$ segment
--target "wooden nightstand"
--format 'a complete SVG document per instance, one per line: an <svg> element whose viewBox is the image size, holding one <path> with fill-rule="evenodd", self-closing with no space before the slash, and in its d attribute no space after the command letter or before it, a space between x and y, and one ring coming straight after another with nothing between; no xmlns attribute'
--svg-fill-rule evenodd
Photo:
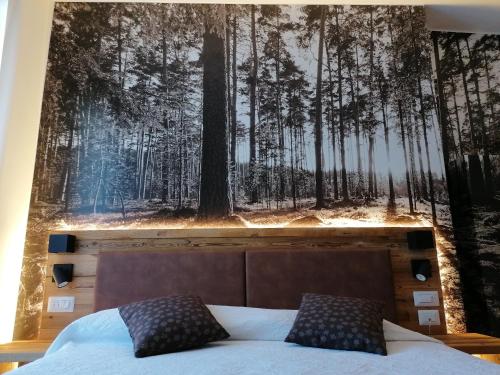
<svg viewBox="0 0 500 375"><path fill-rule="evenodd" d="M22 340L0 345L0 373L8 370L10 366L6 365L2 366L2 363L25 362L30 362L35 360L44 356L45 353L52 341L48 340Z"/></svg>
<svg viewBox="0 0 500 375"><path fill-rule="evenodd" d="M480 356L480 358L500 364L500 338L493 337L476 333L466 333L462 334L432 335L432 337L442 341L448 346L466 353Z"/></svg>

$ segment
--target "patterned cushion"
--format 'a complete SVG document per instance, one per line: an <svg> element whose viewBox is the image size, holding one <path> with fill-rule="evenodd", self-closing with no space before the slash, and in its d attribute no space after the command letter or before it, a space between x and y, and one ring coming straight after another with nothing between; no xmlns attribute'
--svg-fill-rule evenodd
<svg viewBox="0 0 500 375"><path fill-rule="evenodd" d="M180 351L201 346L209 342L225 339L230 336L223 327L219 324L199 297L193 296L175 296L148 300L119 307L119 313L127 326L134 345L135 357L144 357Z"/></svg>
<svg viewBox="0 0 500 375"><path fill-rule="evenodd" d="M285 341L311 347L345 350L352 350L387 355L386 346L383 330L383 304L365 299L312 294L304 294L295 322Z"/></svg>

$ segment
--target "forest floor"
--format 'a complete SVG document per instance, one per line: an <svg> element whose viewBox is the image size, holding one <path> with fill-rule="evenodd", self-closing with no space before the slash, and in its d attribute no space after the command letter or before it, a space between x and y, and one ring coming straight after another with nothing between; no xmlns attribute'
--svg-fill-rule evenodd
<svg viewBox="0 0 500 375"><path fill-rule="evenodd" d="M478 256L481 266L482 276L481 274L484 292L491 315L495 316L495 320L491 322L492 328L497 335L500 334L500 233L500 213L498 210L486 209L482 207L474 207L473 212L476 236L476 240L479 246L479 252Z"/></svg>
<svg viewBox="0 0 500 375"><path fill-rule="evenodd" d="M386 198L380 198L369 202L362 201L336 202L329 202L328 207L320 210L314 209L314 199L302 200L297 205L297 210L293 209L291 201L281 202L279 206L273 205L266 207L261 204L250 205L244 202L237 203L234 210L235 216L241 220L228 220L225 224L217 222L217 226L222 225L229 227L283 227L288 225L317 226L385 226L389 225L412 226L432 225L429 205L425 202L418 203L415 214L409 215L407 198L396 198L396 206L394 211L388 212ZM191 208L184 208L177 210L157 200L126 201L126 214L124 219L120 208L108 209L104 212L93 213L89 210L83 209L67 213L62 213L59 205L37 204L37 213L33 216L52 221L55 229L107 229L126 229L139 228L143 229L166 228L182 228L202 226L209 226L213 223L204 223L196 220L196 210ZM447 206L438 204L439 216L448 221L449 211Z"/></svg>

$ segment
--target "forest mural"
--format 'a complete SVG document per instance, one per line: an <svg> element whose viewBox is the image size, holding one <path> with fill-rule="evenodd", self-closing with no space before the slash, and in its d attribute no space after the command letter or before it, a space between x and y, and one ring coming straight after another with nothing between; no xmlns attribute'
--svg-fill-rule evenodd
<svg viewBox="0 0 500 375"><path fill-rule="evenodd" d="M500 217L495 210L495 194L498 182L496 158L499 90L498 38L448 34L429 36L422 7L392 6L351 6L221 5L114 3L56 3L52 30L32 192L16 330L17 338L34 338L43 299L41 286L48 231L67 228L149 228L199 226L237 226L434 225L438 232L443 267L450 269L444 281L450 322L463 330L461 285L469 294L465 302L467 327L483 324L475 331L490 332L499 315L496 281L499 253L495 244ZM455 250L455 239L467 244ZM484 226L484 241L477 236Z"/></svg>

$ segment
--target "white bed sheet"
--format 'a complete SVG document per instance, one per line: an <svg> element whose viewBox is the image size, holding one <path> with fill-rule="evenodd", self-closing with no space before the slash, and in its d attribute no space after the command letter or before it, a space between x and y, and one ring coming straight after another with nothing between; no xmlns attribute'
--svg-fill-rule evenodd
<svg viewBox="0 0 500 375"><path fill-rule="evenodd" d="M370 374L425 375L429 374L464 375L500 374L500 366L476 358L449 348L435 340L430 339L425 341L427 337L407 330L392 327L393 333L388 333L389 338L398 340L387 342L388 356L355 352L309 348L270 339L260 340L229 340L212 343L199 349L138 359L134 357L132 343L125 325L116 310L109 310L87 316L74 322L61 333L49 349L45 357L13 371L11 375L23 375L46 374L50 375L85 374L97 375L106 374L112 375L145 374L185 375L194 374L198 375L283 374L313 374L317 375L334 374Z"/></svg>

